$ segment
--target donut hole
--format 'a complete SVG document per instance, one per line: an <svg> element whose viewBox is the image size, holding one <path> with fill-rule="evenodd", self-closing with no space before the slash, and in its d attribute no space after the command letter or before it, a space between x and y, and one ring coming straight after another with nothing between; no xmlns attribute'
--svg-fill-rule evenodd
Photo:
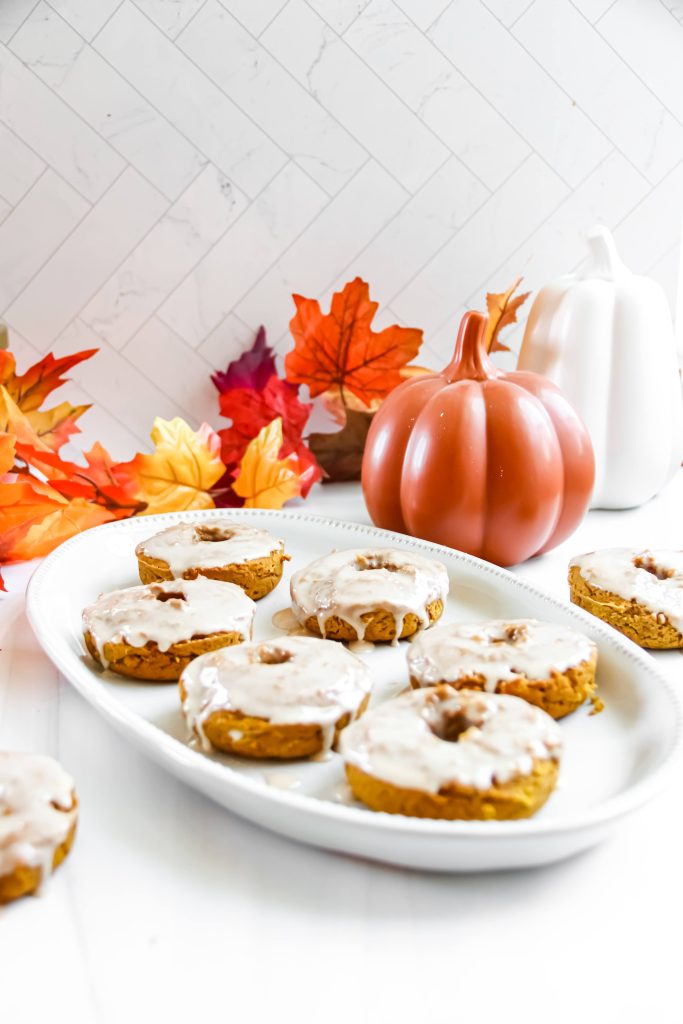
<svg viewBox="0 0 683 1024"><path fill-rule="evenodd" d="M284 664L292 660L293 656L292 652L282 648L270 647L262 647L257 651L258 661L263 664L274 665Z"/></svg>
<svg viewBox="0 0 683 1024"><path fill-rule="evenodd" d="M360 554L356 556L356 567L358 571L367 571L383 569L386 571L396 573L402 571L401 567L397 566L380 554L373 553L371 554Z"/></svg>
<svg viewBox="0 0 683 1024"><path fill-rule="evenodd" d="M181 601L186 601L187 599L185 594L180 591L168 591L158 590L155 595L156 600L164 603L172 600Z"/></svg>
<svg viewBox="0 0 683 1024"><path fill-rule="evenodd" d="M480 727L483 723L483 719L462 708L440 710L436 715L427 718L427 724L431 732L440 739L449 742L457 742L471 729Z"/></svg>
<svg viewBox="0 0 683 1024"><path fill-rule="evenodd" d="M666 580L671 578L676 570L658 565L651 555L640 555L633 559L634 566L650 573L660 580Z"/></svg>
<svg viewBox="0 0 683 1024"><path fill-rule="evenodd" d="M229 527L206 525L200 525L195 527L195 536L197 540L204 542L217 542L229 540L235 535L235 530Z"/></svg>

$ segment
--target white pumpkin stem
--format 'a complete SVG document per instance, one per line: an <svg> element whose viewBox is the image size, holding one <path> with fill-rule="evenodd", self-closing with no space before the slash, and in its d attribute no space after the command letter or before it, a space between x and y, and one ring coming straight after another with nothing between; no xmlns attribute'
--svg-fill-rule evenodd
<svg viewBox="0 0 683 1024"><path fill-rule="evenodd" d="M587 239L592 261L589 271L590 275L611 279L626 269L618 253L612 233L605 225L596 225L587 233Z"/></svg>

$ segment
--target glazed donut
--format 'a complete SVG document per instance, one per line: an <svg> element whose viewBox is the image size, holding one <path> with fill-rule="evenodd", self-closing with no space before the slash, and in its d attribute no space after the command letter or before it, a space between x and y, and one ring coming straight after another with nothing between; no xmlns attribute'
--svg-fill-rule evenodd
<svg viewBox="0 0 683 1024"><path fill-rule="evenodd" d="M337 551L318 559L294 574L291 580L292 609L298 621L313 633L336 640L392 641L410 636L422 628L428 628L441 616L449 586L448 574L444 566L411 551L384 548L380 549L356 549Z"/></svg>
<svg viewBox="0 0 683 1024"><path fill-rule="evenodd" d="M371 687L371 674L363 661L340 645L319 638L294 636L260 643L254 642L204 655L185 669L180 680L180 697L187 722L206 750L215 749L254 758L291 759L326 753L333 745L341 730L366 709Z"/></svg>
<svg viewBox="0 0 683 1024"><path fill-rule="evenodd" d="M683 552L672 550L637 550L626 548L611 548L577 556L570 562L569 577L571 601L615 628L642 647L650 649L668 649L683 648Z"/></svg>
<svg viewBox="0 0 683 1024"><path fill-rule="evenodd" d="M172 580L124 589L101 595L94 604L84 609L82 617L85 644L92 657L103 667L132 678L163 681L177 680L188 663L199 655L228 645L237 644L251 637L255 605L238 586L200 577L190 580Z"/></svg>
<svg viewBox="0 0 683 1024"><path fill-rule="evenodd" d="M525 818L534 814L545 802L556 784L561 747L560 727L545 712L514 696L494 695L442 685L407 692L375 708L347 730L340 740L347 778L355 797L373 810L427 818L480 820Z"/></svg>
<svg viewBox="0 0 683 1024"><path fill-rule="evenodd" d="M198 523L182 523L169 527L137 545L136 550L141 582L146 583L177 578L193 579L201 575L209 578L233 583L241 587L250 598L257 601L273 590L282 577L283 562L290 558L285 554L283 541L276 539L264 530L223 518L217 518Z"/></svg>
<svg viewBox="0 0 683 1024"><path fill-rule="evenodd" d="M474 689L518 696L541 708L554 718L559 718L573 711L594 694L597 648L593 641L568 627L529 619L495 620L479 623L445 623L418 637L411 646L407 658L411 685L416 688L448 682L458 689Z"/></svg>
<svg viewBox="0 0 683 1024"><path fill-rule="evenodd" d="M57 762L50 757L21 753L0 753L0 905L37 890L67 855L73 843L77 822L77 801L73 781Z"/></svg>

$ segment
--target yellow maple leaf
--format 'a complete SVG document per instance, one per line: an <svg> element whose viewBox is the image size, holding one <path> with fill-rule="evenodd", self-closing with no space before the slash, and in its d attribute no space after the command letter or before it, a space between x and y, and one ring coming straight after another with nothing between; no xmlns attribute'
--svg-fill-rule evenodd
<svg viewBox="0 0 683 1024"><path fill-rule="evenodd" d="M519 276L510 287L504 293L487 293L486 298L488 317L484 338L486 352L509 351L509 347L499 341L499 333L503 327L517 322L517 311L529 296L530 292L524 293L511 298L523 279Z"/></svg>
<svg viewBox="0 0 683 1024"><path fill-rule="evenodd" d="M244 507L279 509L287 501L300 495L301 489L298 467L298 460L294 454L282 459L278 457L283 441L282 418L278 417L262 429L259 433L249 444L241 460L239 474L233 484L233 490L240 497L244 498Z"/></svg>
<svg viewBox="0 0 683 1024"><path fill-rule="evenodd" d="M143 515L182 510L214 508L214 503L209 491L225 472L225 467L220 458L221 441L217 434L205 423L195 432L181 417L167 421L156 417L150 436L156 448L152 454L139 454L130 462L117 468L122 475L132 477L137 483L135 497L147 505Z"/></svg>
<svg viewBox="0 0 683 1024"><path fill-rule="evenodd" d="M5 386L0 386L0 430L12 435L23 444L27 444L41 451L50 451L48 445L43 442L36 432L33 426L28 418L15 402Z"/></svg>

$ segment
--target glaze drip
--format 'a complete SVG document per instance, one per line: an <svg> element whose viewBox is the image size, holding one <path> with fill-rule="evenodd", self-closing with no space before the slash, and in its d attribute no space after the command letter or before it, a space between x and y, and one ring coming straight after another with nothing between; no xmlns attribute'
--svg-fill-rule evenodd
<svg viewBox="0 0 683 1024"><path fill-rule="evenodd" d="M0 753L0 876L4 876L23 866L39 869L42 882L51 874L55 850L65 842L77 818L73 780L53 758L22 753Z"/></svg>
<svg viewBox="0 0 683 1024"><path fill-rule="evenodd" d="M589 584L613 593L626 600L635 601L650 611L655 618L663 615L678 632L683 634L683 551L664 549L635 550L627 548L610 548L578 556L571 560L570 567L578 567L582 576Z"/></svg>
<svg viewBox="0 0 683 1024"><path fill-rule="evenodd" d="M441 564L412 552L388 549L354 549L334 552L315 561L292 576L290 588L293 612L302 624L311 617L315 617L321 633L325 635L325 622L335 616L349 623L362 641L366 629L363 616L380 608L393 615L397 638L401 633L405 616L412 611L418 618L423 629L429 626L428 605L437 600L445 601L449 586L447 571Z"/></svg>
<svg viewBox="0 0 683 1024"><path fill-rule="evenodd" d="M408 651L407 659L410 677L423 686L444 682L457 683L469 679L483 682L488 692L494 692L500 683L524 677L531 681L549 679L553 671L562 672L596 656L596 645L584 635L564 626L527 619L513 620L494 620L478 623L447 623L438 625L428 633L418 636Z"/></svg>
<svg viewBox="0 0 683 1024"><path fill-rule="evenodd" d="M137 545L136 550L138 557L146 556L166 562L174 577L182 577L184 573L192 569L220 568L253 560L270 557L273 553L284 552L284 543L270 535L267 531L225 519L213 519L202 524L182 523L167 528Z"/></svg>
<svg viewBox="0 0 683 1024"><path fill-rule="evenodd" d="M133 647L143 647L149 642L155 643L160 651L167 651L173 644L197 637L226 632L238 632L245 638L250 638L255 608L254 602L235 584L199 577L193 580L176 579L118 590L101 596L83 612L83 629L90 632L102 661L105 666L104 644L125 642Z"/></svg>
<svg viewBox="0 0 683 1024"><path fill-rule="evenodd" d="M532 772L534 760L559 760L562 744L560 729L549 715L519 698L506 695L492 695L442 686L408 692L373 709L343 732L340 741L340 750L346 762L379 779L397 786L436 793L453 785L487 789L495 782L503 783Z"/></svg>
<svg viewBox="0 0 683 1024"><path fill-rule="evenodd" d="M210 749L203 727L209 716L220 710L240 711L243 715L283 724L318 724L323 729L326 750L332 745L337 722L347 713L354 714L371 689L371 675L365 663L337 643L310 637L286 637L281 639L259 643L253 642L209 653L194 660L183 672L181 682L185 692L183 709L190 728L199 736L205 749Z"/></svg>

